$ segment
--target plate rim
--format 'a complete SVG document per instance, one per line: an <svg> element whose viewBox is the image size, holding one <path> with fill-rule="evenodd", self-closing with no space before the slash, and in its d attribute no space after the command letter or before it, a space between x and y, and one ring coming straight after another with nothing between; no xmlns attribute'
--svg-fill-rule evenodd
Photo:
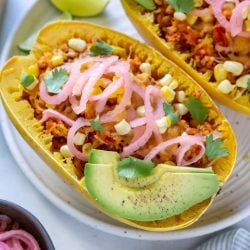
<svg viewBox="0 0 250 250"><path fill-rule="evenodd" d="M208 225L201 226L198 228L187 228L179 231L161 232L150 232L132 228L123 228L119 226L112 225L89 216L81 212L56 195L52 190L46 187L46 186L33 171L29 171L28 165L22 155L18 147L14 142L15 141L12 129L12 125L1 103L0 110L0 124L5 141L16 163L27 178L32 184L45 198L59 209L71 217L84 224L98 230L114 235L133 239L150 240L166 240L164 241L192 238L209 234L221 230L234 224L250 216L250 206L248 206L236 214L233 214L228 217L217 222L214 222ZM7 40L5 41L0 59L0 66L2 66L3 62L7 60L15 37L15 34L26 18L36 7L40 1L36 0L25 12L19 23L16 24Z"/></svg>

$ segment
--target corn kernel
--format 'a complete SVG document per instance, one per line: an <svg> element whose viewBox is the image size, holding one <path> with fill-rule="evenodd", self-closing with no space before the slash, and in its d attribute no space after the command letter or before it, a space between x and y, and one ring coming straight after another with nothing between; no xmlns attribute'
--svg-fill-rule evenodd
<svg viewBox="0 0 250 250"><path fill-rule="evenodd" d="M169 87L173 90L175 90L178 86L178 82L175 80L173 80L169 85Z"/></svg>
<svg viewBox="0 0 250 250"><path fill-rule="evenodd" d="M234 75L236 76L240 75L243 71L244 67L243 64L235 61L225 61L223 65L225 70L228 72L230 72Z"/></svg>
<svg viewBox="0 0 250 250"><path fill-rule="evenodd" d="M223 80L223 82L222 80L218 86L217 86L220 91L225 94L227 94L231 92L234 88L235 86L231 84L232 83L228 80Z"/></svg>
<svg viewBox="0 0 250 250"><path fill-rule="evenodd" d="M102 93L102 91L100 87L99 86L95 86L92 91L91 94L92 95L97 95Z"/></svg>
<svg viewBox="0 0 250 250"><path fill-rule="evenodd" d="M92 148L93 147L91 143L86 143L84 144L83 144L82 148L82 152L87 155L89 154Z"/></svg>
<svg viewBox="0 0 250 250"><path fill-rule="evenodd" d="M177 112L182 116L188 113L188 109L187 108L184 104L180 103L176 103L175 105L174 103L174 106Z"/></svg>
<svg viewBox="0 0 250 250"><path fill-rule="evenodd" d="M119 88L113 93L108 97L111 98L116 98L120 95L123 95L124 91L124 89L125 88L121 87Z"/></svg>
<svg viewBox="0 0 250 250"><path fill-rule="evenodd" d="M137 107L136 111L138 115L142 117L145 116L145 106L143 105L138 107Z"/></svg>
<svg viewBox="0 0 250 250"><path fill-rule="evenodd" d="M113 53L111 54L117 55L121 57L126 57L127 53L125 49L118 46L112 46L113 50Z"/></svg>
<svg viewBox="0 0 250 250"><path fill-rule="evenodd" d="M71 158L73 156L69 149L67 145L63 145L62 147L61 145L60 152L64 158Z"/></svg>
<svg viewBox="0 0 250 250"><path fill-rule="evenodd" d="M52 104L45 103L47 104L45 105L47 108L54 109L56 108L56 105Z"/></svg>
<svg viewBox="0 0 250 250"><path fill-rule="evenodd" d="M148 63L142 63L139 68L142 73L146 73L150 75L151 75L151 65Z"/></svg>
<svg viewBox="0 0 250 250"><path fill-rule="evenodd" d="M73 142L74 144L79 146L84 144L85 138L86 140L86 135L82 133L78 132L77 132L74 137L73 140Z"/></svg>
<svg viewBox="0 0 250 250"><path fill-rule="evenodd" d="M206 23L211 22L215 19L214 18L213 15L203 15L205 16L201 16L202 21Z"/></svg>
<svg viewBox="0 0 250 250"><path fill-rule="evenodd" d="M185 92L183 91L179 91L176 93L177 101L181 103L185 101Z"/></svg>
<svg viewBox="0 0 250 250"><path fill-rule="evenodd" d="M194 15L188 14L187 17L187 23L192 26L193 25L195 24L198 18L199 17Z"/></svg>
<svg viewBox="0 0 250 250"><path fill-rule="evenodd" d="M166 116L165 120L166 118L166 121L168 128L172 125L172 121L170 117L168 116Z"/></svg>
<svg viewBox="0 0 250 250"><path fill-rule="evenodd" d="M217 82L220 82L226 79L227 77L227 72L224 68L223 64L217 64L214 69L214 76Z"/></svg>
<svg viewBox="0 0 250 250"><path fill-rule="evenodd" d="M171 82L172 81L172 77L171 74L166 74L164 77L159 80L160 85L164 86L168 86Z"/></svg>
<svg viewBox="0 0 250 250"><path fill-rule="evenodd" d="M187 17L185 13L180 12L176 11L174 14L174 18L177 20L182 21L186 20Z"/></svg>
<svg viewBox="0 0 250 250"><path fill-rule="evenodd" d="M28 68L28 74L32 75L36 77L40 76L39 75L39 69L37 64L33 64L32 66L31 64Z"/></svg>
<svg viewBox="0 0 250 250"><path fill-rule="evenodd" d="M76 38L73 38L69 40L68 43L69 47L78 52L83 52L85 50L86 46L86 42L84 40Z"/></svg>
<svg viewBox="0 0 250 250"><path fill-rule="evenodd" d="M170 103L174 100L175 96L175 91L171 89L171 88L167 86L163 86L161 89L161 92L163 96L168 103Z"/></svg>
<svg viewBox="0 0 250 250"><path fill-rule="evenodd" d="M250 78L250 74L247 74L242 76L236 80L236 86L239 87L246 89L248 86L247 87L247 82L248 82Z"/></svg>
<svg viewBox="0 0 250 250"><path fill-rule="evenodd" d="M166 132L169 127L170 127L172 123L171 119L167 116L167 117L165 116L161 118L156 120L156 124L159 129L159 132L162 134Z"/></svg>
<svg viewBox="0 0 250 250"><path fill-rule="evenodd" d="M63 64L64 60L63 56L61 55L56 55L51 58L51 63L53 67L59 66L59 65Z"/></svg>
<svg viewBox="0 0 250 250"><path fill-rule="evenodd" d="M122 120L114 126L114 127L116 131L119 135L124 135L128 134L131 130L131 127L129 123L124 119Z"/></svg>
<svg viewBox="0 0 250 250"><path fill-rule="evenodd" d="M244 31L249 32L250 32L250 17L249 15L249 20L246 20L244 23Z"/></svg>

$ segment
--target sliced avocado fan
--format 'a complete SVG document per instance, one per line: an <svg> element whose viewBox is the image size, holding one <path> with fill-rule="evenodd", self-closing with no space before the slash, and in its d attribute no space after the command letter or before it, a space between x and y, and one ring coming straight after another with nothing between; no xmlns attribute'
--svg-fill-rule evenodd
<svg viewBox="0 0 250 250"><path fill-rule="evenodd" d="M150 176L141 178L129 179L117 176L117 167L119 160L119 154L115 152L98 150L92 150L90 154L89 161L85 166L84 175L85 173L85 184L88 191L92 198L106 211L114 215L124 218L137 221L152 221L164 219L179 214L198 203L199 203L215 194L219 188L219 182L217 177L211 169L201 169L186 167L171 166L164 164L160 164L155 167Z"/></svg>

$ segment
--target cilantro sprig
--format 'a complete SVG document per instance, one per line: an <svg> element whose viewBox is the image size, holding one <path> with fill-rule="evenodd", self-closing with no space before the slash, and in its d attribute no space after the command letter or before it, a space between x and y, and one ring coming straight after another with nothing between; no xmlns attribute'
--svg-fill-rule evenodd
<svg viewBox="0 0 250 250"><path fill-rule="evenodd" d="M208 115L208 110L200 100L192 96L189 96L188 100L184 103L185 105L188 109L193 119L199 122L200 123L202 123L207 119Z"/></svg>
<svg viewBox="0 0 250 250"><path fill-rule="evenodd" d="M228 155L228 149L226 148L222 148L223 142L220 138L213 140L213 136L212 135L208 135L206 138L206 146L205 153L207 157L211 160L214 160L218 158L223 157Z"/></svg>
<svg viewBox="0 0 250 250"><path fill-rule="evenodd" d="M35 80L35 77L34 76L27 73L23 73L20 80L20 84L25 88L29 87Z"/></svg>
<svg viewBox="0 0 250 250"><path fill-rule="evenodd" d="M169 116L170 120L171 118L172 124L176 124L179 120L179 116L177 112L174 112L174 111L173 107L169 104L165 102L163 104L163 109L165 113L166 116Z"/></svg>
<svg viewBox="0 0 250 250"><path fill-rule="evenodd" d="M64 69L56 69L54 70L49 72L44 78L44 82L47 87L48 92L53 94L57 94L60 93L61 89L61 88L67 81L69 77L67 71Z"/></svg>
<svg viewBox="0 0 250 250"><path fill-rule="evenodd" d="M90 49L89 51L89 55L92 56L105 55L112 54L113 50L114 50L113 47L103 41L96 41Z"/></svg>
<svg viewBox="0 0 250 250"><path fill-rule="evenodd" d="M189 13L194 7L194 0L167 0L168 4L172 6L175 10L175 11L185 13Z"/></svg>
<svg viewBox="0 0 250 250"><path fill-rule="evenodd" d="M149 176L151 173L154 167L154 164L150 161L146 161L138 159L134 157L129 157L122 159L118 164L118 174L120 177L124 177L130 179L136 178Z"/></svg>
<svg viewBox="0 0 250 250"><path fill-rule="evenodd" d="M104 131L104 128L100 122L99 115L97 115L97 117L93 120L90 121L91 126L97 131Z"/></svg>
<svg viewBox="0 0 250 250"><path fill-rule="evenodd" d="M153 10L157 7L156 6L154 2L154 0L135 0L135 1L146 9L149 10Z"/></svg>

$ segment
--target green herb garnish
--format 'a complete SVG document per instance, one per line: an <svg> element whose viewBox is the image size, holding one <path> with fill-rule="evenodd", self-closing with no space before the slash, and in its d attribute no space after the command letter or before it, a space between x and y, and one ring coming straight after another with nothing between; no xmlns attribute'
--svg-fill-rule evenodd
<svg viewBox="0 0 250 250"><path fill-rule="evenodd" d="M250 91L250 77L247 82L247 87L249 93Z"/></svg>
<svg viewBox="0 0 250 250"><path fill-rule="evenodd" d="M91 47L89 51L89 55L93 56L104 55L112 54L113 50L114 50L113 47L102 41L97 41L97 43L96 41L92 47Z"/></svg>
<svg viewBox="0 0 250 250"><path fill-rule="evenodd" d="M118 175L129 179L141 177L149 176L151 173L154 167L154 164L150 161L146 161L138 159L134 157L129 157L122 159L118 164Z"/></svg>
<svg viewBox="0 0 250 250"><path fill-rule="evenodd" d="M179 120L179 115L176 111L175 113L173 107L169 104L165 102L163 104L163 109L165 113L166 116L169 116L170 120L171 118L172 124L176 124Z"/></svg>
<svg viewBox="0 0 250 250"><path fill-rule="evenodd" d="M157 7L156 6L154 2L154 0L135 0L135 1L146 9L149 10L153 10Z"/></svg>
<svg viewBox="0 0 250 250"><path fill-rule="evenodd" d="M189 96L188 101L184 103L186 107L187 107L193 119L199 122L199 123L203 123L207 118L208 114L208 109L203 104L200 100L192 96Z"/></svg>
<svg viewBox="0 0 250 250"><path fill-rule="evenodd" d="M67 71L64 69L56 69L54 70L49 72L44 78L44 82L47 87L48 92L53 94L57 94L60 93L61 89L61 88L67 81L69 77Z"/></svg>
<svg viewBox="0 0 250 250"><path fill-rule="evenodd" d="M27 74L29 73L23 73L20 80L20 84L25 88L29 87L35 80L35 77L32 75Z"/></svg>
<svg viewBox="0 0 250 250"><path fill-rule="evenodd" d="M168 4L172 6L175 10L175 11L179 12L186 13L190 12L194 7L194 0L167 0Z"/></svg>
<svg viewBox="0 0 250 250"><path fill-rule="evenodd" d="M223 157L228 155L228 149L226 148L222 148L223 142L220 138L213 140L213 136L212 135L208 135L206 138L206 148L205 153L207 157L211 160L217 159L218 158Z"/></svg>
<svg viewBox="0 0 250 250"><path fill-rule="evenodd" d="M92 127L97 131L104 131L104 128L101 124L99 119L99 115L97 115L97 116L94 120L90 121Z"/></svg>

